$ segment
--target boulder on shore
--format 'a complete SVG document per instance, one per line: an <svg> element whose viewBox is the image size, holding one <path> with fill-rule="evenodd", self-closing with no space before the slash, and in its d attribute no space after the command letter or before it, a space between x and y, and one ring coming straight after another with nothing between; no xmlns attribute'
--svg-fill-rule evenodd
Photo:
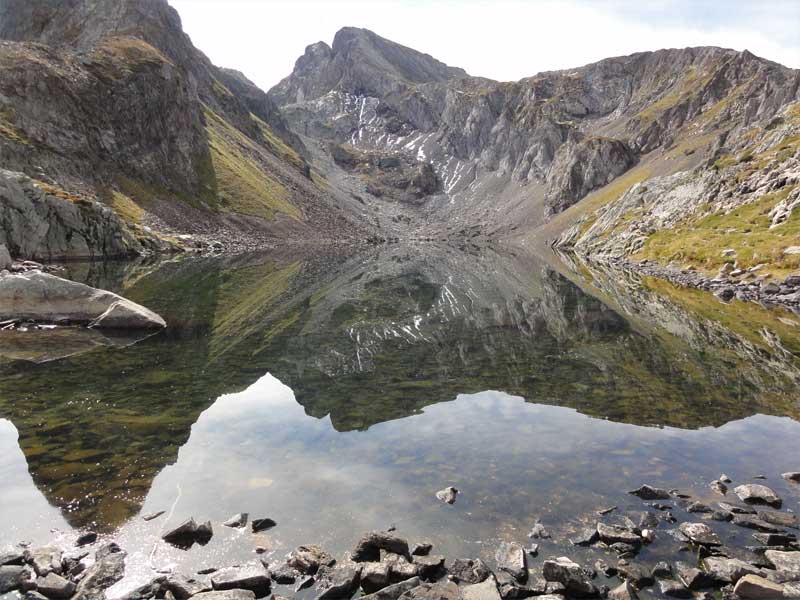
<svg viewBox="0 0 800 600"><path fill-rule="evenodd" d="M77 324L100 328L125 329L157 329L166 327L166 323L160 316L146 308L116 294L42 272L29 272L21 274L0 274L0 320L16 319L61 324Z"/></svg>

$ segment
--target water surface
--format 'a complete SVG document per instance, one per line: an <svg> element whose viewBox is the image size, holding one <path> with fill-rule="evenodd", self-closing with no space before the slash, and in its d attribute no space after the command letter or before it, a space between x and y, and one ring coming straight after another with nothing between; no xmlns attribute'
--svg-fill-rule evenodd
<svg viewBox="0 0 800 600"><path fill-rule="evenodd" d="M164 315L169 329L144 339L88 336L85 332L62 332L70 339L3 339L0 352L0 542L49 542L55 528L66 542L88 527L111 536L131 553L125 587L147 580L164 567L188 571L248 560L259 545L275 558L301 543L318 543L335 553L349 549L364 530L393 527L411 539L429 538L446 555L491 555L499 539L522 541L537 518L554 533L553 550L567 548L566 537L603 507L642 508L626 491L646 482L713 500L706 484L724 471L739 482L764 473L790 509L797 509L798 491L778 476L783 471L800 470L800 400L800 316L740 303L722 305L709 295L582 264L565 264L519 250L471 250L426 245L386 247L356 256L286 253L169 261L163 263L70 265L69 276L121 292ZM215 536L207 546L183 551L157 541L164 529L190 516L215 523ZM237 511L275 519L279 526L258 536L219 525ZM462 490L454 506L439 504L433 493L449 484ZM163 509L167 514L147 523L140 517Z"/></svg>

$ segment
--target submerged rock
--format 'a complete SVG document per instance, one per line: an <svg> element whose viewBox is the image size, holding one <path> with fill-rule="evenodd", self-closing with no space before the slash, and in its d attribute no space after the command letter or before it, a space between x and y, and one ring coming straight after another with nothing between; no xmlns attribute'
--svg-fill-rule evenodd
<svg viewBox="0 0 800 600"><path fill-rule="evenodd" d="M82 324L90 327L120 329L157 329L167 327L162 317L146 308L111 292L98 289L42 272L31 272L22 274L0 273L0 320L19 319L59 324Z"/></svg>
<svg viewBox="0 0 800 600"><path fill-rule="evenodd" d="M453 505L456 500L457 494L460 492L457 488L450 486L437 492L436 493L436 497L443 502Z"/></svg>
<svg viewBox="0 0 800 600"><path fill-rule="evenodd" d="M635 495L644 500L650 500L669 499L670 497L669 493L665 490L644 484L637 489L629 492L629 494Z"/></svg>

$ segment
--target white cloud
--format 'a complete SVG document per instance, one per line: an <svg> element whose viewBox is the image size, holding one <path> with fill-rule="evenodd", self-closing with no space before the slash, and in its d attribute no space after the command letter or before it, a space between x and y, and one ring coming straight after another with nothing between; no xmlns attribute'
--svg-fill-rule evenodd
<svg viewBox="0 0 800 600"><path fill-rule="evenodd" d="M366 27L382 36L430 54L451 65L464 68L471 74L502 80L516 80L542 71L575 67L608 57L661 48L711 45L746 50L797 69L800 65L800 2L773 1L749 2L656 2L645 7L626 0L600 2L543 0L539 1L508 0L490 1L345 0L341 1L307 0L170 0L181 15L185 30L216 65L239 69L266 90L291 72L294 62L308 44L323 40L330 44L336 31L344 26Z"/></svg>

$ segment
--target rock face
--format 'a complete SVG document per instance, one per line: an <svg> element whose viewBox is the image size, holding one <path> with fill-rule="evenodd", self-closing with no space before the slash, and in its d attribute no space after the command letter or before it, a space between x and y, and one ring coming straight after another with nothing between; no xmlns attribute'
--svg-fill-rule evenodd
<svg viewBox="0 0 800 600"><path fill-rule="evenodd" d="M119 258L141 254L144 248L117 216L112 209L97 202L79 198L59 197L55 189L45 184L37 184L29 177L21 173L4 170L0 170L0 242L16 257L35 260L72 259L81 258Z"/></svg>
<svg viewBox="0 0 800 600"><path fill-rule="evenodd" d="M83 324L91 327L121 329L158 329L167 326L162 318L148 309L115 294L40 272L32 272L18 275L10 274L0 275L0 320L21 319L52 323L71 324Z"/></svg>

